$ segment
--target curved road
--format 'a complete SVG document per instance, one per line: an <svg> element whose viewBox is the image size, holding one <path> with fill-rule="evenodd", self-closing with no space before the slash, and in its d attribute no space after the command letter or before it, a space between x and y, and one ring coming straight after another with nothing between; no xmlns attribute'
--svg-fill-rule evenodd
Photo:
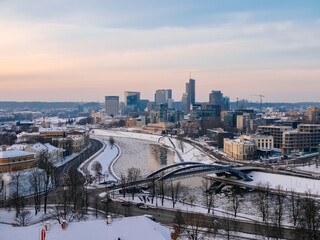
<svg viewBox="0 0 320 240"><path fill-rule="evenodd" d="M93 155L103 147L103 143L95 139L90 139L91 145L91 146L82 152L72 160L61 166L56 169L55 178L56 187L58 187L62 185L62 180L61 182L62 177L66 175L72 170L76 170L79 166L82 163ZM84 178L82 174L78 174L83 178Z"/></svg>

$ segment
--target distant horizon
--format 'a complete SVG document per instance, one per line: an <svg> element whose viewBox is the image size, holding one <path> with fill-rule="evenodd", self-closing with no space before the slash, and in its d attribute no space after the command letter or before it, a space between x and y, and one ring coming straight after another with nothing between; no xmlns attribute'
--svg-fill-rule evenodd
<svg viewBox="0 0 320 240"><path fill-rule="evenodd" d="M0 104L3 103L104 103L104 101L21 101L9 100L4 101L0 100ZM290 104L315 103L319 103L320 105L320 101L307 101L289 102L285 102L281 101L277 102L273 102L267 101L269 102L263 102L263 104L268 104L268 103L272 104L279 103ZM258 101L248 101L248 103L260 104L260 102ZM196 101L196 103L209 103L209 101ZM154 102L149 99L143 98L140 100L148 100L152 102ZM235 103L238 101L230 101L230 103ZM243 99L239 99L239 102L242 102ZM181 102L181 100L179 101L173 101L176 102ZM124 101L119 101L122 102ZM0 107L1 109L1 104Z"/></svg>

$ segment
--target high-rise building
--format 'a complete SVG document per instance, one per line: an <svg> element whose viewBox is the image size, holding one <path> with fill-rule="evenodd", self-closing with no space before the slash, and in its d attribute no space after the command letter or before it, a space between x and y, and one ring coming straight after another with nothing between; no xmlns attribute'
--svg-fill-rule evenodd
<svg viewBox="0 0 320 240"><path fill-rule="evenodd" d="M125 91L124 97L126 112L128 113L132 112L136 112L140 110L140 92Z"/></svg>
<svg viewBox="0 0 320 240"><path fill-rule="evenodd" d="M215 91L213 90L209 95L209 103L212 105L219 105L221 108L221 110L229 110L229 101L230 101L228 97L223 97L223 93L220 91Z"/></svg>
<svg viewBox="0 0 320 240"><path fill-rule="evenodd" d="M187 82L186 85L186 94L187 92L190 100L190 104L195 104L195 81L194 79L190 79L188 84Z"/></svg>
<svg viewBox="0 0 320 240"><path fill-rule="evenodd" d="M168 104L173 102L171 102L172 98L172 90L170 89L159 89L161 90L157 90L155 94L155 104L157 105L164 104Z"/></svg>
<svg viewBox="0 0 320 240"><path fill-rule="evenodd" d="M105 110L107 115L111 115L114 116L119 115L119 96L106 96L105 99Z"/></svg>
<svg viewBox="0 0 320 240"><path fill-rule="evenodd" d="M182 109L187 115L190 111L190 105L195 104L195 80L190 78L188 83L186 83L186 92L183 94L182 99Z"/></svg>

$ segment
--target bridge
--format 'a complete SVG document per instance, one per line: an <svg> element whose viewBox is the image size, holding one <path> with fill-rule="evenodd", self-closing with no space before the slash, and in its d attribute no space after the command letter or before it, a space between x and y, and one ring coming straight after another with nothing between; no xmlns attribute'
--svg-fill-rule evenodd
<svg viewBox="0 0 320 240"><path fill-rule="evenodd" d="M178 178L187 177L191 175L198 175L210 173L214 173L218 175L225 175L229 176L231 175L243 180L248 181L252 181L252 178L243 172L233 168L224 166L216 165L205 164L196 162L183 162L164 167L147 176L146 179L150 179L153 178L158 177L157 181L162 180L166 180L172 178ZM166 173L166 171L178 167L182 167L171 171Z"/></svg>

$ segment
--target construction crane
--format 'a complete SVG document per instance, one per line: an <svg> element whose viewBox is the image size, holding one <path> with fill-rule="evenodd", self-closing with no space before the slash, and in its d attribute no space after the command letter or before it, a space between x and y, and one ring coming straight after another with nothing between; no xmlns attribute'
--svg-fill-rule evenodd
<svg viewBox="0 0 320 240"><path fill-rule="evenodd" d="M263 102L262 98L266 96L259 94L261 95L253 95L251 96L256 96L260 97L260 112L262 112L262 106Z"/></svg>

